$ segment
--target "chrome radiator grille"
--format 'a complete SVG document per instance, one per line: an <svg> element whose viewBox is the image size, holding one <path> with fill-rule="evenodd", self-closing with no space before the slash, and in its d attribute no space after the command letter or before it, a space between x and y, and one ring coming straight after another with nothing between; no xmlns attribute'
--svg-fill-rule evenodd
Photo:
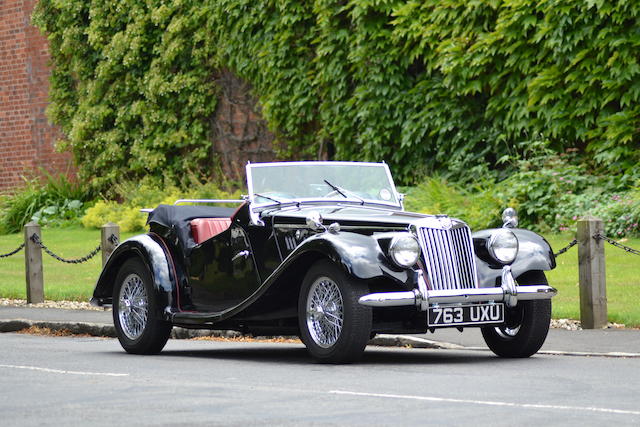
<svg viewBox="0 0 640 427"><path fill-rule="evenodd" d="M446 228L418 227L418 236L422 248L428 279L434 290L477 288L477 276L475 259L470 229L463 223L455 223L451 226Z"/></svg>

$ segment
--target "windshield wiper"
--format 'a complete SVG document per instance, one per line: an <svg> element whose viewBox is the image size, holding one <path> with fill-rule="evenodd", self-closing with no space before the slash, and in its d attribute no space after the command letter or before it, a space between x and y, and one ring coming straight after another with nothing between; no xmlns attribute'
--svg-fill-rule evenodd
<svg viewBox="0 0 640 427"><path fill-rule="evenodd" d="M277 203L277 204L281 204L284 202L281 200L279 200L275 198L258 193L254 193L254 197L255 196L270 200Z"/></svg>
<svg viewBox="0 0 640 427"><path fill-rule="evenodd" d="M352 191L339 187L329 182L328 180L324 179L324 182L328 185L335 191L341 195L345 198L348 198L347 193L351 195L361 201L361 205L365 203L365 200L356 194Z"/></svg>
<svg viewBox="0 0 640 427"><path fill-rule="evenodd" d="M345 198L348 198L348 196L343 192L341 188L336 186L328 181L329 180L324 179L324 182L328 185L335 191L341 195Z"/></svg>

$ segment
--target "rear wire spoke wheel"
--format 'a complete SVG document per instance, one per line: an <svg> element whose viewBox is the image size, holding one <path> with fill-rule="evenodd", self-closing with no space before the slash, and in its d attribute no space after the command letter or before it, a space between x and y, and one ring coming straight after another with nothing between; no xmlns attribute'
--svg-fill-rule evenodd
<svg viewBox="0 0 640 427"><path fill-rule="evenodd" d="M172 328L171 324L162 318L162 309L158 304L150 273L144 263L139 258L131 258L124 263L117 274L113 296L113 318L117 336L122 346L127 352L137 354L156 354L160 352L167 342Z"/></svg>
<svg viewBox="0 0 640 427"><path fill-rule="evenodd" d="M543 345L549 330L551 315L551 299L546 300L519 301L514 308L505 307L505 322L498 326L489 326L481 328L482 335L488 347L498 356L508 358L522 358L529 357L537 352ZM543 271L531 271L518 278L519 286L534 285L544 285L548 284Z"/></svg>
<svg viewBox="0 0 640 427"><path fill-rule="evenodd" d="M305 277L299 298L298 306L300 335L310 354L315 360L324 363L347 363L357 360L362 354L371 334L371 309L358 303L358 298L368 292L368 287L361 282L348 277L343 270L328 260L322 260L313 265Z"/></svg>
<svg viewBox="0 0 640 427"><path fill-rule="evenodd" d="M148 297L144 287L144 283L139 275L135 273L131 273L125 278L118 295L118 304L119 308L118 313L120 325L125 336L132 340L138 339L143 333L148 321Z"/></svg>

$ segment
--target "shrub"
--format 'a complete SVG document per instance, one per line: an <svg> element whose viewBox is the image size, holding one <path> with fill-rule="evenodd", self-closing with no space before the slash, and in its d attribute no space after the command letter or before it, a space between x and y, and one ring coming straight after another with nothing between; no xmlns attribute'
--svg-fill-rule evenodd
<svg viewBox="0 0 640 427"><path fill-rule="evenodd" d="M3 197L0 204L0 233L13 233L20 232L26 223L33 220L45 224L49 223L60 225L76 223L83 212L83 203L90 199L90 195L79 183L72 181L65 175L54 176L45 173L46 182L42 183L40 179L25 179L25 186L13 194Z"/></svg>
<svg viewBox="0 0 640 427"><path fill-rule="evenodd" d="M500 213L503 208L510 206L518 210L520 226L540 232L559 232L576 231L576 220L587 215L598 217L604 221L606 233L612 238L640 235L640 189L632 189L634 182L629 178L599 173L572 149L560 155L548 148L548 141L528 141L520 151L523 157L504 156L502 161L511 163L515 173L498 183L477 179L481 184L473 184L474 177L485 175L480 171L475 171L463 180L453 183L437 177L427 179L417 186L407 189L406 209L434 214L447 214L466 220L474 229L500 226Z"/></svg>
<svg viewBox="0 0 640 427"><path fill-rule="evenodd" d="M406 210L432 214L444 214L461 219L468 223L472 229L480 229L501 226L501 209L508 207L489 190L484 190L480 188L476 188L470 191L464 189L459 185L453 184L439 177L433 177L427 179L415 187L408 188L405 201Z"/></svg>
<svg viewBox="0 0 640 427"><path fill-rule="evenodd" d="M84 214L83 201L66 199L60 203L55 203L40 209L32 216L31 220L36 222L41 225L62 226L78 223L80 218Z"/></svg>
<svg viewBox="0 0 640 427"><path fill-rule="evenodd" d="M514 160L505 157L504 161L512 161L516 172L504 180L495 185L492 191L511 206L518 210L521 225L541 232L575 231L577 219L589 215L599 217L605 221L607 234L618 237L640 233L637 225L640 221L638 191L632 191L633 179L630 175L623 176L613 175L595 168L573 149L559 155L548 147L548 141L534 141L527 143L523 156Z"/></svg>

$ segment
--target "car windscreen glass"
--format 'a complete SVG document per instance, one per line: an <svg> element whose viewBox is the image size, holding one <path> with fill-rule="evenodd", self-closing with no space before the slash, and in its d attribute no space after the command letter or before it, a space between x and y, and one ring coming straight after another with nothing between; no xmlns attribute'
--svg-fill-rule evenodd
<svg viewBox="0 0 640 427"><path fill-rule="evenodd" d="M372 163L352 163L296 162L294 163L280 163L251 165L250 177L251 181L250 185L252 196L257 204L271 204L273 199L281 201L304 200L320 200L324 199L341 201L348 200L398 205L395 188L385 165Z"/></svg>

